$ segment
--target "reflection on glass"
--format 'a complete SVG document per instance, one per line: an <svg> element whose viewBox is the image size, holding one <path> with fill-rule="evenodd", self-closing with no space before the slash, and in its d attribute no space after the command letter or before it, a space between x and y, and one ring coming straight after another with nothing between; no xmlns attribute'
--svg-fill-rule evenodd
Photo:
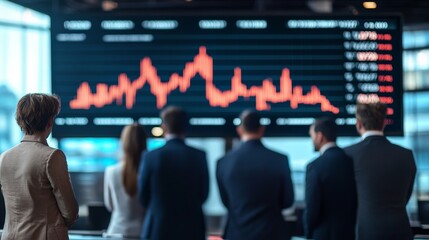
<svg viewBox="0 0 429 240"><path fill-rule="evenodd" d="M67 158L68 166L70 172L104 172L105 168L108 166L116 164L120 159L120 141L116 138L65 138L60 140L60 149L63 150ZM148 144L148 150L152 150L162 146L166 143L164 139L148 139L147 146Z"/></svg>
<svg viewBox="0 0 429 240"><path fill-rule="evenodd" d="M0 94L1 98L0 105L0 153L13 146L13 143L11 127L14 123L14 119L13 117L17 100L16 96L8 87L4 85L0 85Z"/></svg>

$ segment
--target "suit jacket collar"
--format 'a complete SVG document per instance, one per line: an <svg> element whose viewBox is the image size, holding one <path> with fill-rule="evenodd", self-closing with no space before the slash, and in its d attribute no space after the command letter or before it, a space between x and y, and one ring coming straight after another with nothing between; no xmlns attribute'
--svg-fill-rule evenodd
<svg viewBox="0 0 429 240"><path fill-rule="evenodd" d="M383 132L382 131L378 131L372 130L370 131L366 131L363 135L362 133L362 138L363 140L367 138L367 137L374 136L384 136Z"/></svg>
<svg viewBox="0 0 429 240"><path fill-rule="evenodd" d="M329 142L327 143L320 148L320 154L322 155L328 150L332 148L336 147L336 143L334 142Z"/></svg>
<svg viewBox="0 0 429 240"><path fill-rule="evenodd" d="M167 141L172 139L179 138L183 138L179 135L175 134L168 133L170 134L166 134L165 138Z"/></svg>
<svg viewBox="0 0 429 240"><path fill-rule="evenodd" d="M166 144L171 143L184 143L184 139L179 137L174 137L176 138L171 138L167 139Z"/></svg>
<svg viewBox="0 0 429 240"><path fill-rule="evenodd" d="M381 140L388 141L388 140L385 136L381 135L371 135L373 136L369 136L362 140L361 142L368 142L374 140Z"/></svg>
<svg viewBox="0 0 429 240"><path fill-rule="evenodd" d="M22 138L21 142L37 142L45 145L48 146L47 140L46 139L42 139L39 137L35 135L24 135L23 140Z"/></svg>
<svg viewBox="0 0 429 240"><path fill-rule="evenodd" d="M262 144L261 140L259 139L249 139L251 140L247 140L242 143L247 145L248 144L254 145L252 144Z"/></svg>

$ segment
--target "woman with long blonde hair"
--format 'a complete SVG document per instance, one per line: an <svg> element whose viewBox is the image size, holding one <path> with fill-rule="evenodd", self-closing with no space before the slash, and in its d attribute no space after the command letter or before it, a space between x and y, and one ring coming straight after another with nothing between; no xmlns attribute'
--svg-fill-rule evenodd
<svg viewBox="0 0 429 240"><path fill-rule="evenodd" d="M121 134L122 156L122 160L116 165L106 168L104 179L104 200L106 208L112 212L111 218L106 235L111 235L125 237L140 237L144 215L144 211L139 202L136 196L137 190L137 176L142 154L146 149L146 136L145 129L140 124L133 124L124 127Z"/></svg>

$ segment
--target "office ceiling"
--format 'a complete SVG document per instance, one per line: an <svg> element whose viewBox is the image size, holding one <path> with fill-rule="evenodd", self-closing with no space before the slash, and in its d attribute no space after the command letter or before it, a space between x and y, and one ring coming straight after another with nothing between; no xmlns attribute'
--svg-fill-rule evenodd
<svg viewBox="0 0 429 240"><path fill-rule="evenodd" d="M375 0L377 7L376 9L365 9L363 6L363 0L11 0L11 1L24 6L50 15L54 13L86 13L109 12L115 14L125 14L138 13L159 12L184 11L188 12L199 11L219 11L223 12L240 10L243 11L264 12L281 11L286 13L301 14L309 14L317 12L322 13L347 14L365 14L399 13L403 15L405 26L423 25L429 25L429 0Z"/></svg>

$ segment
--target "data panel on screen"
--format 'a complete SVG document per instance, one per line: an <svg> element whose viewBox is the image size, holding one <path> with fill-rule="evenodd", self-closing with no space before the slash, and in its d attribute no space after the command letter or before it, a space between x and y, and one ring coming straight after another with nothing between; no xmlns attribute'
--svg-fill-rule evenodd
<svg viewBox="0 0 429 240"><path fill-rule="evenodd" d="M340 128L340 136L356 136L354 112L357 101L380 101L388 104L388 115L386 131L389 135L403 135L402 76L402 28L400 18L396 16L348 16L322 17L238 14L234 15L168 15L113 17L109 16L53 16L52 21L52 91L61 97L62 105L61 113L56 120L53 133L54 137L105 137L118 136L123 126L133 122L138 122L146 126L149 133L152 128L160 125L159 111L167 106L174 105L183 107L190 115L188 135L198 137L235 137L235 127L239 124L238 115L244 109L259 110L268 136L307 136L309 124L317 117L327 116L335 118Z"/></svg>

